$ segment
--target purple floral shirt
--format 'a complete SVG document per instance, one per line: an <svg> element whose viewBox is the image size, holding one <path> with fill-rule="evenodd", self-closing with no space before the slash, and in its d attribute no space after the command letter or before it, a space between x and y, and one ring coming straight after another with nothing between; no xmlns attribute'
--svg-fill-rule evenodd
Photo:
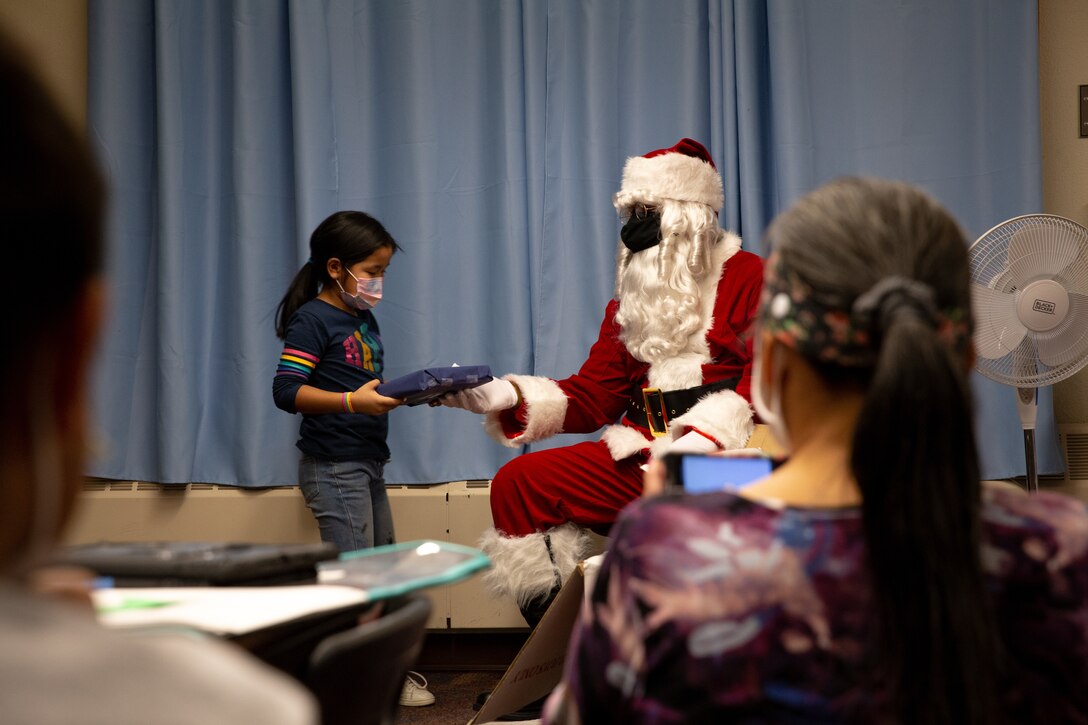
<svg viewBox="0 0 1088 725"><path fill-rule="evenodd" d="M691 497L666 496L633 504L622 514L613 531L611 548L574 632L563 680L546 707L544 723L838 722L846 719L868 722L883 720L882 701L863 689L862 654L870 637L862 523L859 509L776 508L726 493ZM1016 722L1088 722L1088 506L1072 498L1045 492L1035 495L985 487L983 561L1006 648L1015 667L1015 686L1003 692L1004 713Z"/></svg>

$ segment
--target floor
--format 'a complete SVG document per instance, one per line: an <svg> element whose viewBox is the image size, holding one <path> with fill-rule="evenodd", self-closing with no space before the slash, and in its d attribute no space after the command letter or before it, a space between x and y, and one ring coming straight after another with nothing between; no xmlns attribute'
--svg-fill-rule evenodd
<svg viewBox="0 0 1088 725"><path fill-rule="evenodd" d="M465 725L476 713L472 706L480 693L489 692L499 681L503 673L495 670L479 671L431 671L421 670L420 672L428 681L428 689L437 697L434 705L423 707L402 707L398 709L396 721L397 725Z"/></svg>
<svg viewBox="0 0 1088 725"><path fill-rule="evenodd" d="M466 725L477 712L473 707L481 693L489 693L499 682L506 670L528 638L529 632L527 628L523 630L508 630L485 632L430 632L424 640L423 650L413 670L423 675L428 683L428 689L437 697L434 705L422 707L400 707L397 712L396 725Z"/></svg>

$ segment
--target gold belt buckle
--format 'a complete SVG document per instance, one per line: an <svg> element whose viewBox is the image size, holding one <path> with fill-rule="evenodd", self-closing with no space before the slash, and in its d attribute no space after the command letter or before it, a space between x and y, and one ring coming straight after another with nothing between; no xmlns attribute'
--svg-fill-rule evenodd
<svg viewBox="0 0 1088 725"><path fill-rule="evenodd" d="M666 410L662 391L658 388L644 388L642 391L647 419L647 423L652 436L658 438L666 436L668 432L668 418ZM659 430L655 425L655 419L654 410L660 410L663 427Z"/></svg>

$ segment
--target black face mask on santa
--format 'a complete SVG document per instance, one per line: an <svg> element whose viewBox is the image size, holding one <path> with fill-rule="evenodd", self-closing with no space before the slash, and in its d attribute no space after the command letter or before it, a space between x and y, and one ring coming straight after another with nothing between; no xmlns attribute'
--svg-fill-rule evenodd
<svg viewBox="0 0 1088 725"><path fill-rule="evenodd" d="M656 245L661 241L661 215L659 211L647 211L642 214L633 214L622 227L620 234L622 242L633 254Z"/></svg>

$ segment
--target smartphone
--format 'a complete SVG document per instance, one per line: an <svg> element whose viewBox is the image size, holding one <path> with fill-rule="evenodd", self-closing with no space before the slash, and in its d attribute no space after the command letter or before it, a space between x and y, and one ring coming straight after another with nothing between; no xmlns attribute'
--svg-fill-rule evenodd
<svg viewBox="0 0 1088 725"><path fill-rule="evenodd" d="M727 457L696 454L671 454L664 457L668 485L674 489L679 488L688 493L706 493L737 490L770 474L775 465L774 459L763 456Z"/></svg>

